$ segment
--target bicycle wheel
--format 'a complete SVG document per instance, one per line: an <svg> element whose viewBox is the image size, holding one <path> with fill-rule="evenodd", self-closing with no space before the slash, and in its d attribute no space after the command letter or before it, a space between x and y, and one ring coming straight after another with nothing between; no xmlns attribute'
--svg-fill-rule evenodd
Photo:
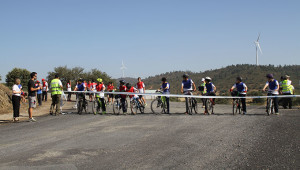
<svg viewBox="0 0 300 170"><path fill-rule="evenodd" d="M137 106L135 101L130 101L130 106L131 112L132 114L136 114L137 112Z"/></svg>
<svg viewBox="0 0 300 170"><path fill-rule="evenodd" d="M83 107L82 106L82 101L78 101L77 106L77 108L78 114L82 114Z"/></svg>
<svg viewBox="0 0 300 170"><path fill-rule="evenodd" d="M239 99L237 103L238 105L237 109L238 109L239 114L241 114L241 100Z"/></svg>
<svg viewBox="0 0 300 170"><path fill-rule="evenodd" d="M272 112L272 100L273 99L269 98L267 100L267 114L269 117Z"/></svg>
<svg viewBox="0 0 300 170"><path fill-rule="evenodd" d="M161 99L157 99L159 98L156 99L151 102L151 111L155 114L161 114L162 113L164 108L162 107L163 105Z"/></svg>
<svg viewBox="0 0 300 170"><path fill-rule="evenodd" d="M236 102L237 104L236 100L233 100L232 111L233 115L235 115L237 110L237 106Z"/></svg>
<svg viewBox="0 0 300 170"><path fill-rule="evenodd" d="M83 106L86 114L88 113L88 103L89 102L85 101Z"/></svg>
<svg viewBox="0 0 300 170"><path fill-rule="evenodd" d="M197 114L198 112L197 100L193 98L192 102L193 100L193 108L195 113Z"/></svg>
<svg viewBox="0 0 300 170"><path fill-rule="evenodd" d="M94 114L95 115L99 113L100 109L100 107L98 105L98 100L94 100L92 106L92 111Z"/></svg>
<svg viewBox="0 0 300 170"><path fill-rule="evenodd" d="M120 104L119 100L115 100L117 101L114 101L113 106L113 110L114 114L119 115L120 111Z"/></svg>
<svg viewBox="0 0 300 170"><path fill-rule="evenodd" d="M211 99L207 99L206 101L206 105L207 111L209 115L212 114L213 114L213 107L212 100Z"/></svg>

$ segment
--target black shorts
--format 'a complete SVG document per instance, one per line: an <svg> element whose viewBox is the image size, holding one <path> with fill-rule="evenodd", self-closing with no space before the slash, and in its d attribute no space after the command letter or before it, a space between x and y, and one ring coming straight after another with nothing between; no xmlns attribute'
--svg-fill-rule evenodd
<svg viewBox="0 0 300 170"><path fill-rule="evenodd" d="M115 96L112 94L108 94L109 98L113 98Z"/></svg>

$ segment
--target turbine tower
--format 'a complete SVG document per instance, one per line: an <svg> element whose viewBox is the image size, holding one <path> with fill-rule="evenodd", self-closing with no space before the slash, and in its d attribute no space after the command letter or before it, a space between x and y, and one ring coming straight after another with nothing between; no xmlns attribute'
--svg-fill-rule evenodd
<svg viewBox="0 0 300 170"><path fill-rule="evenodd" d="M122 59L122 65L120 69L122 70L122 78L124 78L125 77L124 72L125 68L126 70L127 68L124 64Z"/></svg>
<svg viewBox="0 0 300 170"><path fill-rule="evenodd" d="M258 62L258 49L262 55L262 51L259 43L260 35L259 33L257 40L257 41L254 42L256 47L256 65L258 66L259 65Z"/></svg>

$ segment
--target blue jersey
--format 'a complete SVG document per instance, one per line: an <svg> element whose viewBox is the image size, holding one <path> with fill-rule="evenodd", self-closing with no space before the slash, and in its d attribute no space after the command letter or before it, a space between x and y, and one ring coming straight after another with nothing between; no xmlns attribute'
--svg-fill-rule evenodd
<svg viewBox="0 0 300 170"><path fill-rule="evenodd" d="M170 92L170 85L167 81L166 83L162 83L161 90L162 88L164 93ZM164 88L169 87L166 89Z"/></svg>
<svg viewBox="0 0 300 170"><path fill-rule="evenodd" d="M84 85L85 87L84 83L80 83L82 84L78 84L77 87L77 91L84 91L85 89Z"/></svg>
<svg viewBox="0 0 300 170"><path fill-rule="evenodd" d="M214 91L214 87L216 87L212 84L214 83L209 82L211 83L206 83L205 86L208 94L209 93L210 93Z"/></svg>
<svg viewBox="0 0 300 170"><path fill-rule="evenodd" d="M275 80L269 82L269 89L272 90L278 89L278 85L277 80L273 79Z"/></svg>
<svg viewBox="0 0 300 170"><path fill-rule="evenodd" d="M193 82L191 79L187 79L189 80L184 80L183 79L182 84L184 91L191 90L193 90L192 86Z"/></svg>
<svg viewBox="0 0 300 170"><path fill-rule="evenodd" d="M236 87L238 92L245 92L246 91L245 86L246 85L242 82L240 83L236 83L235 86Z"/></svg>

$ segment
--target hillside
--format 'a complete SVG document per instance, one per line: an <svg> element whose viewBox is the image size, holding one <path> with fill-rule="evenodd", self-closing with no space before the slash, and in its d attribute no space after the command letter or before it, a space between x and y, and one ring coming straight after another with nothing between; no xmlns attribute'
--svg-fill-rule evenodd
<svg viewBox="0 0 300 170"><path fill-rule="evenodd" d="M265 66L260 66L244 64L242 65L233 65L218 69L201 72L188 72L191 78L195 82L197 87L200 85L201 78L208 76L212 78L213 82L216 86L218 92L224 95L229 94L228 92L231 87L234 83L237 76L241 76L243 78L249 89L248 92L253 92L262 89L266 81L265 74L272 73L276 79L280 81L280 77L287 74L291 76L292 84L296 87L296 92L300 90L299 84L300 76L300 65L282 66L275 66L271 65ZM160 87L161 81L160 81L162 77L166 77L171 86L171 93L180 93L181 82L182 80L182 75L186 72L180 71L175 71L173 72L169 72L162 74L154 76L149 77L143 80L146 85L146 89L156 89Z"/></svg>

